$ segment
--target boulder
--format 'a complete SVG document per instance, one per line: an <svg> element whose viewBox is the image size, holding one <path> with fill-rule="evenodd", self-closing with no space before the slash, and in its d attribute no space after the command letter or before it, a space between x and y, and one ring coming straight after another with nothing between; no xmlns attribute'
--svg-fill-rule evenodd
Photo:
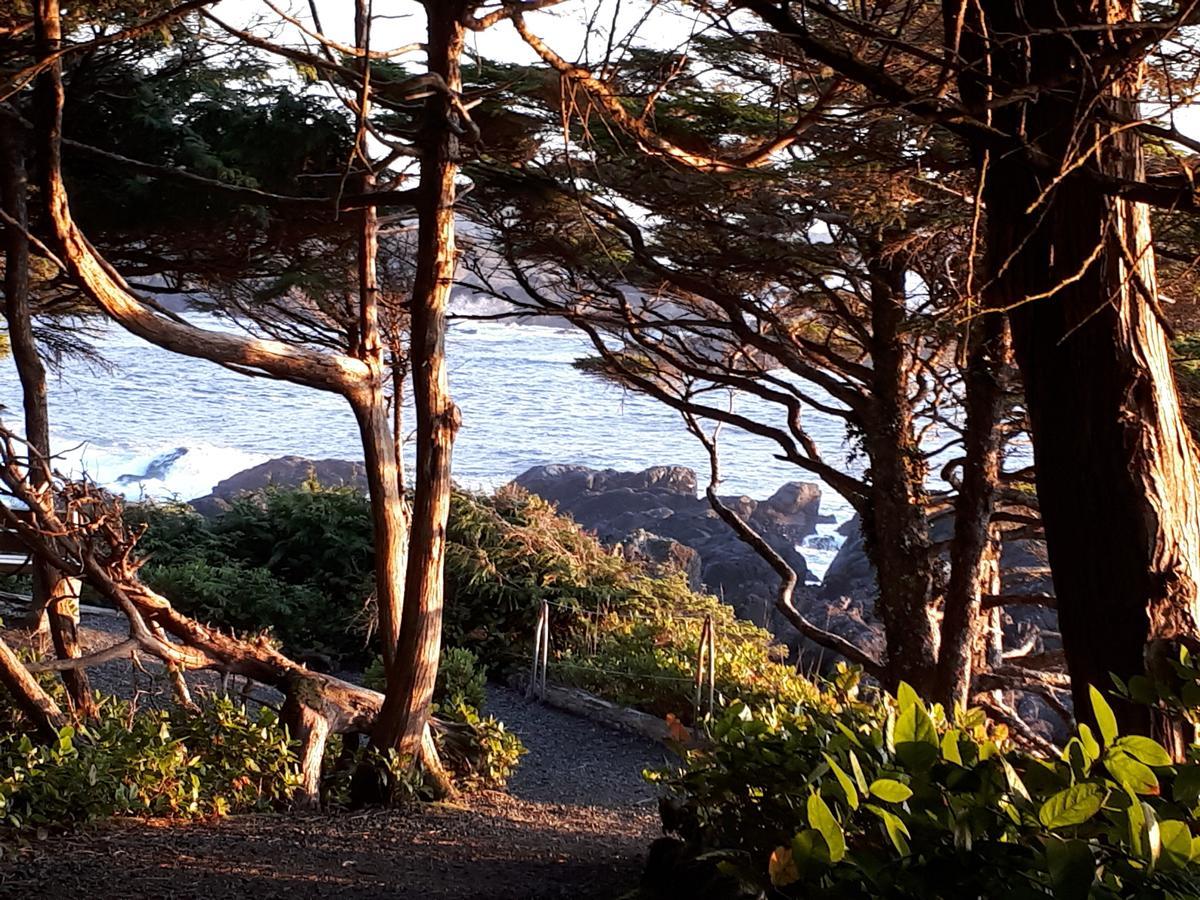
<svg viewBox="0 0 1200 900"><path fill-rule="evenodd" d="M868 621L873 622L873 605L879 593L875 570L867 556L858 518L856 517L840 529L847 537L826 572L818 594L821 603L834 603L840 598L851 598L862 607ZM1004 594L1054 594L1044 540L1020 540L1006 543L1001 551L1001 589ZM1034 605L1010 605L1003 608L1002 617L1005 649L1027 646L1031 635L1037 635L1031 653L1037 654L1061 648L1056 611L1052 608ZM934 541L948 541L953 535L953 518L943 515L930 527Z"/></svg>
<svg viewBox="0 0 1200 900"><path fill-rule="evenodd" d="M298 486L313 478L325 486L336 487L348 486L366 492L367 488L366 474L362 463L335 459L314 460L296 456L283 456L238 473L218 483L209 495L191 500L189 504L201 514L209 517L218 516L229 509L232 501L243 495L255 493L269 486L288 488Z"/></svg>
<svg viewBox="0 0 1200 900"><path fill-rule="evenodd" d="M774 609L779 580L773 569L719 518L706 499L697 496L697 478L694 470L676 466L658 466L638 472L621 472L570 465L552 465L533 468L515 479L515 484L550 501L605 543L619 545L626 557L648 562L653 566L670 566L686 573L693 588L704 589L722 598L742 617L770 627L778 635L795 643L799 637ZM819 517L820 487L793 481L762 502L746 496L722 497L723 501L754 526L796 571L803 586L809 569L796 547L805 536L813 534Z"/></svg>
<svg viewBox="0 0 1200 900"><path fill-rule="evenodd" d="M797 541L815 532L815 526L820 519L820 509L821 492L818 485L804 482L789 482L781 487L769 498L756 505L750 517L752 523L758 527L772 528L793 535Z"/></svg>

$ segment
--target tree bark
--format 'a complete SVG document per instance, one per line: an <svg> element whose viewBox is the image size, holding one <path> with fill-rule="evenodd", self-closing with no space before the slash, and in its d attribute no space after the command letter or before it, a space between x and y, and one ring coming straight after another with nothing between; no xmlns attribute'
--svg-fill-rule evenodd
<svg viewBox="0 0 1200 900"><path fill-rule="evenodd" d="M45 368L39 354L33 330L30 294L30 243L25 230L28 226L25 134L15 129L6 129L0 136L3 172L0 178L0 201L10 222L5 223L5 313L11 351L22 389L23 412L31 478L36 486L47 483L46 466L50 457L49 416ZM36 559L33 564L33 602L30 614L30 627L40 628L43 616L48 616L50 633L58 658L78 658L82 653L78 638L78 582ZM77 714L90 717L96 710L86 673L81 670L65 670L62 675L71 704Z"/></svg>
<svg viewBox="0 0 1200 900"><path fill-rule="evenodd" d="M950 551L950 576L945 597L938 665L937 699L949 709L968 705L978 632L987 624L981 613L982 595L995 593L991 560L994 539L991 521L1001 465L1002 437L998 428L1004 397L1002 371L1009 354L1008 331L1000 313L985 313L979 321L972 323L965 378L964 460L955 508L955 525Z"/></svg>
<svg viewBox="0 0 1200 900"><path fill-rule="evenodd" d="M872 360L872 401L867 416L865 444L870 461L870 505L862 520L869 555L876 567L879 589L877 612L884 625L886 645L885 687L893 690L903 680L927 697L934 688L937 652L937 634L934 623L934 583L932 554L926 510L925 463L916 441L910 397L911 352L902 337L906 319L905 266L901 259L867 261L871 272Z"/></svg>
<svg viewBox="0 0 1200 900"><path fill-rule="evenodd" d="M433 694L441 643L445 542L451 487L451 452L460 417L449 392L445 352L446 309L453 283L456 261L454 210L455 180L459 167L459 143L453 127L456 114L451 98L439 92L428 99L418 142L424 149L420 165L417 254L411 313L411 352L416 428L416 466L405 599L395 670L389 675L387 697L372 738L377 747L395 747L402 757L418 761ZM426 2L429 70L442 78L452 93L461 92L460 56L464 45L464 4L456 2Z"/></svg>
<svg viewBox="0 0 1200 900"><path fill-rule="evenodd" d="M1143 205L1100 193L1096 180L1074 171L1051 183L1013 157L993 156L984 169L989 273L1009 306L1015 355L1023 377L1032 432L1039 499L1056 590L1061 629L1078 714L1089 717L1088 686L1110 689L1112 676L1165 675L1180 643L1197 645L1197 580L1200 576L1200 499L1197 492L1197 450L1181 416L1165 329L1160 319L1148 210ZM961 78L963 97L982 109L995 83L1023 97L992 105L995 125L1031 140L1068 166L1089 152L1091 166L1105 175L1138 180L1144 177L1141 143L1134 129L1117 130L1110 122L1137 119L1138 65L1101 65L1100 59L1114 59L1111 37L1094 26L1134 22L1138 10L1131 0L1022 4L984 0L985 29L974 15L968 16L961 51L967 62L990 67L990 83L969 73ZM1116 704L1123 730L1154 734L1179 755L1190 736L1181 724L1158 719L1142 706ZM1054 90L1037 90L1037 83L1054 83Z"/></svg>
<svg viewBox="0 0 1200 900"><path fill-rule="evenodd" d="M364 462L371 501L375 562L376 597L379 625L379 641L386 673L394 669L404 600L409 526L406 504L400 490L399 460L395 457L395 444L389 422L390 416L381 385L376 382L353 396L350 401L358 424L364 451Z"/></svg>

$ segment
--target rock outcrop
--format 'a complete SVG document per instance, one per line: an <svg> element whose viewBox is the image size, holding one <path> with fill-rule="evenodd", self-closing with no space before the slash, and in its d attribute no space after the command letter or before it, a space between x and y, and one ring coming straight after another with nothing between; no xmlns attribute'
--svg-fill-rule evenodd
<svg viewBox="0 0 1200 900"><path fill-rule="evenodd" d="M773 609L779 579L754 550L743 543L698 494L696 472L686 467L660 466L637 472L598 470L576 465L550 465L532 468L514 480L515 484L552 502L605 543L619 547L628 558L685 571L693 588L707 590L726 600L740 616L767 626L785 640L797 637ZM814 484L788 483L762 502L741 495L722 499L752 523L797 572L803 583L809 569L796 547L805 536L813 534L820 517L820 488Z"/></svg>
<svg viewBox="0 0 1200 900"><path fill-rule="evenodd" d="M219 515L228 510L232 501L240 496L256 492L270 486L286 488L295 487L314 477L323 485L331 487L350 486L366 493L367 487L366 475L362 463L335 459L314 460L296 456L283 456L238 473L218 483L209 495L191 500L189 504L201 514L209 517Z"/></svg>

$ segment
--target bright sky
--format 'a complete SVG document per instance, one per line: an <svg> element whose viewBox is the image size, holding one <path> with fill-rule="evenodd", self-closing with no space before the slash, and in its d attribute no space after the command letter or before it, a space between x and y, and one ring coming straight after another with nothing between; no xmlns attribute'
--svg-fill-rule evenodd
<svg viewBox="0 0 1200 900"><path fill-rule="evenodd" d="M572 61L600 56L612 33L618 42L636 28L640 43L666 48L684 48L690 36L703 28L703 21L685 11L682 4L649 3L645 0L566 0L556 7L526 15L527 25L560 55ZM418 42L424 39L424 14L414 0L374 0L373 50L385 50ZM532 64L538 58L507 21L468 39L472 53L494 60ZM348 0L314 0L327 34L340 43L353 44L353 4ZM247 27L256 17L267 23L283 24L264 0L222 0L212 10L218 16L240 27ZM1186 134L1200 138L1200 107L1176 109L1172 124ZM311 27L308 0L272 0L277 6ZM285 25L290 42L300 43L306 38L295 28Z"/></svg>
<svg viewBox="0 0 1200 900"><path fill-rule="evenodd" d="M623 3L618 0L565 0L558 7L528 14L526 20L531 29L567 59L578 59L589 40L593 51L603 48L611 31L620 39L636 26L649 9L641 0ZM372 50L385 50L418 42L424 38L424 15L415 2L400 0L375 0ZM469 38L469 48L483 57L510 62L533 62L537 59L509 23L503 23ZM668 46L685 43L697 21L659 5L648 11L651 18L640 30L643 37L652 36L655 45ZM317 0L317 8L327 35L344 44L353 43L353 4L348 0ZM212 10L217 16L237 25L246 25L257 15L268 21L278 21L278 17L263 0L222 0ZM280 8L311 26L307 0L276 0ZM588 21L597 10L596 27L589 32ZM298 38L300 33L293 27L289 32Z"/></svg>

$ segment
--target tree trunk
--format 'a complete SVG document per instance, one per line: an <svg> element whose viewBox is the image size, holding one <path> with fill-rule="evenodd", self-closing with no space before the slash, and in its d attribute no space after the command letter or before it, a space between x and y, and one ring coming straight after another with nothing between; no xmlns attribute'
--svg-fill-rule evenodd
<svg viewBox="0 0 1200 900"><path fill-rule="evenodd" d="M451 488L451 451L460 418L449 392L445 354L446 309L452 287L456 261L454 216L455 179L459 166L459 148L453 125L456 114L449 97L439 92L428 98L419 143L424 149L420 165L417 260L411 311L411 354L416 426L416 463L407 580L395 671L389 675L387 696L372 738L377 747L395 747L402 757L418 760L435 684L441 640L445 543ZM460 58L464 43L463 10L461 2L425 3L428 20L428 58L430 71L441 76L451 92L461 91Z"/></svg>
<svg viewBox="0 0 1200 900"><path fill-rule="evenodd" d="M44 467L50 453L48 404L45 369L39 355L33 331L30 299L29 240L24 230L28 223L27 206L27 185L23 136L18 129L10 128L0 134L3 172L0 196L6 216L19 225L5 224L5 313L11 350L21 385L26 438L29 455L31 478L36 485L45 485L47 478ZM78 582L36 559L33 565L33 600L29 625L39 629L44 615L48 614L51 636L58 658L78 658L81 654L78 638ZM96 712L86 674L80 670L61 673L71 702L77 714L89 716Z"/></svg>
<svg viewBox="0 0 1200 900"><path fill-rule="evenodd" d="M870 462L871 505L862 521L868 552L876 567L879 590L877 613L884 625L886 644L886 688L893 689L904 680L926 697L933 691L936 665L937 639L933 616L934 590L933 564L928 527L924 483L926 466L915 439L910 394L911 355L902 336L906 318L905 267L900 259L886 261L871 260L872 342L872 404L868 414L865 443Z"/></svg>
<svg viewBox="0 0 1200 900"><path fill-rule="evenodd" d="M1024 381L1034 447L1038 493L1056 591L1061 629L1078 715L1089 717L1088 685L1109 690L1113 673L1124 679L1146 672L1165 676L1180 643L1197 643L1197 580L1200 576L1200 498L1197 494L1197 450L1181 416L1166 334L1160 318L1148 211L1142 205L1104 195L1085 179L1068 173L1053 186L1012 157L996 156L987 161L983 193L987 208L987 249L991 275L1009 307L1015 353ZM1027 99L994 106L993 123L1010 133L1026 135L1067 165L1097 146L1088 164L1126 180L1144 177L1140 139L1133 129L1116 130L1112 122L1136 119L1139 72L1107 68L1097 60L1114 57L1109 38L1096 25L1133 22L1137 11L1131 0L1111 0L1104 4L1074 0L1052 4L1012 4L1004 0L984 0L988 35L1017 35L997 45L989 60L993 80L1019 91L1031 83L1054 83L1054 90L1026 90ZM1117 711L1123 730L1155 734L1178 755L1189 736L1180 724L1155 720L1146 708L1120 703ZM987 42L970 18L962 50L967 61L984 61ZM983 83L964 76L963 96L980 107L987 96ZM1085 122L1079 110L1094 111Z"/></svg>
<svg viewBox="0 0 1200 900"><path fill-rule="evenodd" d="M388 405L378 382L351 396L350 402L358 424L363 447L372 518L375 560L376 599L378 611L380 645L386 673L394 669L404 599L409 525L406 505L400 490L399 460L395 456L395 444L390 427Z"/></svg>
<svg viewBox="0 0 1200 900"><path fill-rule="evenodd" d="M980 615L982 594L994 593L991 561L993 540L991 521L1001 464L1002 440L998 427L1004 396L1002 371L1009 354L1007 326L999 313L985 313L981 320L972 324L965 378L965 398L964 457L958 494L955 504L955 524L950 553L950 574L944 605L938 665L937 699L949 710L968 703L977 633L987 624Z"/></svg>

